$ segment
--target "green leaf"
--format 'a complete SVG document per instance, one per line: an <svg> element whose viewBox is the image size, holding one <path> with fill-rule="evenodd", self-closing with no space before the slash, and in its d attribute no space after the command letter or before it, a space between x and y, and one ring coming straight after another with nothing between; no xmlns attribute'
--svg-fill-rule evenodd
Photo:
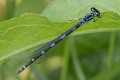
<svg viewBox="0 0 120 80"><path fill-rule="evenodd" d="M19 18L14 18L10 20L3 22L0 23L0 60L1 60L9 56L17 53L30 48L37 45L44 43L44 42L48 41L57 35L64 31L64 30L69 28L65 27L66 23L53 23L49 21L43 16L32 14L26 14L24 15ZM60 29L57 27L56 27L57 25L62 26ZM69 25L68 23L69 27L71 24Z"/></svg>
<svg viewBox="0 0 120 80"><path fill-rule="evenodd" d="M32 14L25 14L18 18L14 18L10 20L3 22L0 23L0 61L10 56L23 51L25 50L36 46L51 40L52 39L56 37L67 30L68 29L75 25L79 21L63 22L53 22L49 21L46 17L30 13ZM74 34L76 35L88 33L94 32L111 31L116 30L120 30L119 21L119 16L116 14L111 12L107 12L102 19L98 19L94 24L92 21L89 23L82 26L84 27L79 28Z"/></svg>
<svg viewBox="0 0 120 80"><path fill-rule="evenodd" d="M78 19L77 20L83 16L87 13L89 13L91 7L95 7L101 11L101 12L104 11L111 11L115 12L120 15L120 0L56 0L50 4L44 11L42 14L48 17L50 20L55 21L61 21L70 20L74 20Z"/></svg>

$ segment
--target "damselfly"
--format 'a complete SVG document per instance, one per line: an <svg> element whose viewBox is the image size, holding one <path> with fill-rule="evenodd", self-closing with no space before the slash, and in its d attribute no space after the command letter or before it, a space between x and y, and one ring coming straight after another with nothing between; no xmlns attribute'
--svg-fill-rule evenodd
<svg viewBox="0 0 120 80"><path fill-rule="evenodd" d="M41 50L41 48L35 51L34 53L39 53L37 55L32 58L19 70L18 70L17 74L19 74L27 68L30 64L34 62L43 55L46 54L47 50L48 51L56 45L61 41L65 39L66 37L77 29L84 24L85 24L92 20L95 20L95 16L96 17L100 18L100 14L99 10L95 9L97 8L92 7L91 9L91 13L88 14L81 19L79 23L78 23L74 26L59 36L44 46L43 46Z"/></svg>

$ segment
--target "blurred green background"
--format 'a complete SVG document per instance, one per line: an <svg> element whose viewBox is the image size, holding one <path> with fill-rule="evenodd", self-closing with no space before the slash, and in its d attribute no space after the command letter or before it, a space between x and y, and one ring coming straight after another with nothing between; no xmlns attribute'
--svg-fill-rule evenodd
<svg viewBox="0 0 120 80"><path fill-rule="evenodd" d="M120 48L119 50L120 44L120 34L119 30L120 16L119 17L120 11L120 0L116 1L114 0L99 0L95 1L95 0L59 0L0 0L0 56L0 80L120 80ZM102 14L106 13L105 15L102 15L103 19L97 20L96 23L91 22L87 24L85 28L80 28L76 33L71 36L70 36L48 52L45 56L46 60L43 59L43 62L39 64L33 64L24 71L19 75L16 74L16 71L22 66L34 55L31 53L40 47L69 28L73 25L77 23L79 18L81 18L85 15L90 12L90 9L92 6L96 7L100 10ZM27 29L29 36L20 36L21 40L17 42L13 40L15 37L13 34L17 34L17 33L21 34L23 30L19 29L14 32L13 31L12 37L11 35L7 37L3 37L2 33L3 34L5 30L10 29L14 26L18 25L24 25L24 26L21 27L24 29L25 25L32 25L34 26L37 21L35 20L38 20L39 25L40 24L47 24L47 26L50 26L50 30L49 28L42 26L38 27L44 32L39 33L39 35L37 35L42 37L37 40L33 41L35 36L37 38L35 34L37 34L37 29L33 30L33 34L31 30L35 28ZM12 44L16 45L14 48L12 45L8 45L4 40L6 39L10 42L14 42ZM57 29L52 29L52 25L57 27ZM41 19L37 19L39 16L33 14L39 14ZM51 34L50 36L49 32L53 32L51 31L55 31ZM27 13L31 13L30 16L26 14ZM67 27L68 25L69 27L64 29L63 27ZM97 25L98 31L96 31L97 29L95 28ZM42 27L46 28L42 30ZM31 40L31 42L30 42L27 40ZM30 44L26 43L28 41ZM106 12L109 12L108 15ZM2 28L4 25L4 29ZM25 38L24 40L21 38ZM31 17L34 16L33 18ZM47 21L46 19L47 16ZM26 18L28 19L23 19Z"/></svg>

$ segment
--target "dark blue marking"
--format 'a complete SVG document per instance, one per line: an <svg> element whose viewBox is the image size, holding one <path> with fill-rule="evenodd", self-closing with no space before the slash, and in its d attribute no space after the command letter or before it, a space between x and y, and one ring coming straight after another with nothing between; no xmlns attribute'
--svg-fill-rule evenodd
<svg viewBox="0 0 120 80"><path fill-rule="evenodd" d="M76 27L74 27L73 26L72 31L76 30Z"/></svg>
<svg viewBox="0 0 120 80"><path fill-rule="evenodd" d="M55 43L53 43L50 45L51 47L55 46Z"/></svg>
<svg viewBox="0 0 120 80"><path fill-rule="evenodd" d="M90 21L86 21L85 24L89 22Z"/></svg>
<svg viewBox="0 0 120 80"><path fill-rule="evenodd" d="M89 18L85 20L89 21L94 17L89 17L91 18Z"/></svg>
<svg viewBox="0 0 120 80"><path fill-rule="evenodd" d="M80 22L84 23L86 22L82 19L82 21Z"/></svg>
<svg viewBox="0 0 120 80"><path fill-rule="evenodd" d="M44 54L45 52L46 51L42 51L41 54Z"/></svg>
<svg viewBox="0 0 120 80"><path fill-rule="evenodd" d="M93 16L91 17L85 20L87 21L84 23L88 23L90 21L92 21L90 20L94 17Z"/></svg>
<svg viewBox="0 0 120 80"><path fill-rule="evenodd" d="M85 23L85 24L89 22L91 20L87 20Z"/></svg>
<svg viewBox="0 0 120 80"><path fill-rule="evenodd" d="M79 25L82 26L82 22L80 22Z"/></svg>
<svg viewBox="0 0 120 80"><path fill-rule="evenodd" d="M65 34L61 36L60 39L62 39L66 38L66 35Z"/></svg>

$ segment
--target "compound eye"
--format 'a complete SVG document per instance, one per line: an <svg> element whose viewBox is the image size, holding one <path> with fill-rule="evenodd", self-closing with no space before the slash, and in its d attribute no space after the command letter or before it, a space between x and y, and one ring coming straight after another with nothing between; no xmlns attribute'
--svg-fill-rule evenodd
<svg viewBox="0 0 120 80"><path fill-rule="evenodd" d="M91 11L94 11L94 8L92 6Z"/></svg>
<svg viewBox="0 0 120 80"><path fill-rule="evenodd" d="M95 11L95 8L93 7L92 6L91 11Z"/></svg>

